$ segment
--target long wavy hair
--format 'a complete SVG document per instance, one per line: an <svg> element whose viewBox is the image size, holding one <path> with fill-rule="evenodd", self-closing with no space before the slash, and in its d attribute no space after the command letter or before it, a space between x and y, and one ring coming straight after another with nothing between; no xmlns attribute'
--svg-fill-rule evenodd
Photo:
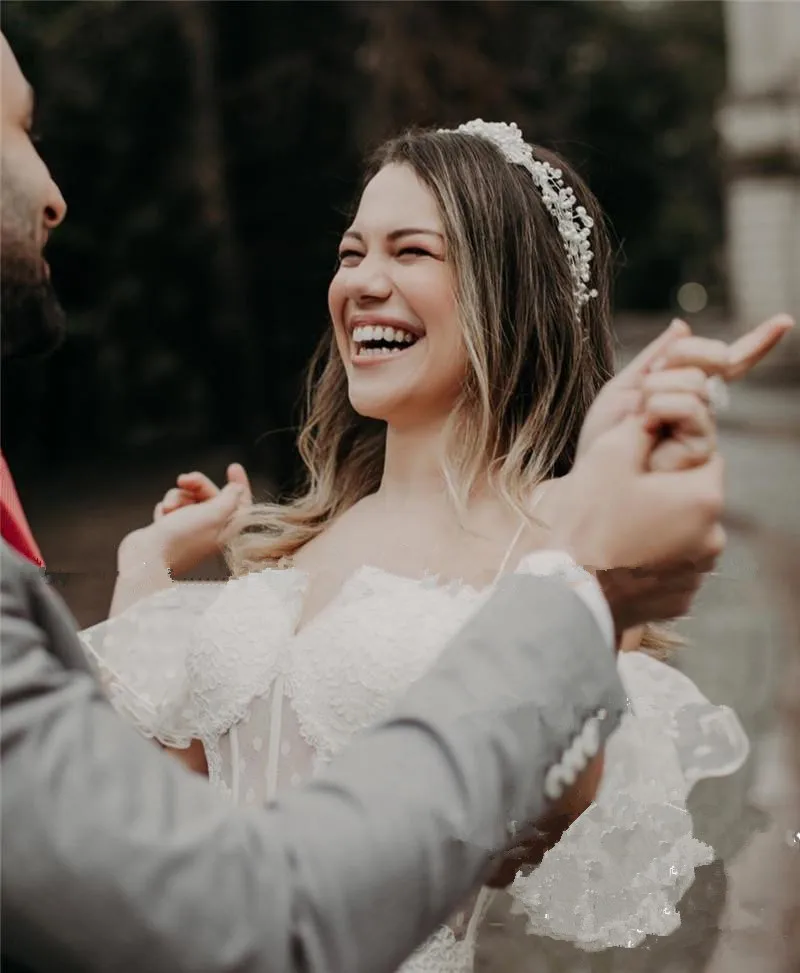
<svg viewBox="0 0 800 973"><path fill-rule="evenodd" d="M509 163L492 142L473 135L425 130L408 132L383 144L366 164L362 188L386 165L408 165L435 198L444 227L448 259L455 273L457 306L469 363L462 390L449 418L444 476L456 509L463 512L477 483L484 479L509 506L529 518L531 491L544 480L565 475L573 464L581 426L596 395L613 374L613 345L611 321L611 249L603 212L585 183L561 157L534 145L534 157L556 167L594 221L591 240L593 253L591 286L598 292L576 315L573 282L559 231L528 171ZM386 423L361 416L350 405L346 372L330 328L311 360L306 382L305 417L297 443L305 469L305 486L291 502L257 504L238 521L226 554L233 574L256 570L290 556L356 503L379 488L384 467Z"/></svg>

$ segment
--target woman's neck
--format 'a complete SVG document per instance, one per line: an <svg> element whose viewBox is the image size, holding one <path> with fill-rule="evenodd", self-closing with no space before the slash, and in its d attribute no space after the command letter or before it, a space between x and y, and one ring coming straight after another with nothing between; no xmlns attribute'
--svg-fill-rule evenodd
<svg viewBox="0 0 800 973"><path fill-rule="evenodd" d="M400 429L389 426L387 431L383 475L376 495L383 503L390 504L394 512L421 510L456 517L453 498L447 487L444 471L445 445L445 421L422 427L418 426ZM470 497L470 506L487 496L487 483L474 484Z"/></svg>
<svg viewBox="0 0 800 973"><path fill-rule="evenodd" d="M387 502L404 506L440 502L446 497L446 484L443 470L444 448L444 423L400 429L391 426L387 427L384 467L378 495Z"/></svg>

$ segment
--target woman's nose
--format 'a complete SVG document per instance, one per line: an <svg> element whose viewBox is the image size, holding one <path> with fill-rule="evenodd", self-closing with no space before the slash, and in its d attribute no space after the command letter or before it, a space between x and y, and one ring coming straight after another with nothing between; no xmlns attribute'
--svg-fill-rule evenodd
<svg viewBox="0 0 800 973"><path fill-rule="evenodd" d="M371 301L384 301L391 295L392 289L391 279L384 261L377 257L365 256L358 266L354 268L348 276L348 286L350 299L360 303L367 303Z"/></svg>

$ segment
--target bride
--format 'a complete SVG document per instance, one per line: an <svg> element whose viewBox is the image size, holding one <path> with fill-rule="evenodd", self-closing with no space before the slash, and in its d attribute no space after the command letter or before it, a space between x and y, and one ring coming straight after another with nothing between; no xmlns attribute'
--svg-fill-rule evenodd
<svg viewBox="0 0 800 973"><path fill-rule="evenodd" d="M648 422L681 424L688 432L680 462L706 462L715 445L705 394L705 373L734 367L726 352L677 326L597 396L612 374L609 247L597 203L577 175L552 154L526 144L515 126L474 122L455 130L407 134L384 145L369 165L355 218L343 236L328 299L332 326L310 370L307 419L297 442L308 473L307 489L292 503L251 505L243 469L235 466L222 493L201 474L184 475L157 508L154 523L128 536L119 548L119 576L110 620L82 634L118 710L239 804L265 803L316 772L360 730L380 718L486 598L505 571L538 571L537 553L548 547L547 513L585 440L646 400ZM670 645L663 633L633 628L619 664L630 698L630 712L607 748L601 785L598 763L571 807L561 809L570 824L501 865L493 885L509 883L511 909L524 917L530 936L569 940L591 952L670 933L681 921L675 906L713 850L694 838L685 800L694 780L735 771L747 755L747 741L733 712L710 704L686 678L647 653ZM447 973L471 970L493 891L486 887L412 956L402 970ZM236 525L228 550L234 579L224 584L172 584L170 574L191 568L221 542L222 529L238 504ZM669 439L654 454L664 469L678 462ZM674 568L676 592L696 575Z"/></svg>

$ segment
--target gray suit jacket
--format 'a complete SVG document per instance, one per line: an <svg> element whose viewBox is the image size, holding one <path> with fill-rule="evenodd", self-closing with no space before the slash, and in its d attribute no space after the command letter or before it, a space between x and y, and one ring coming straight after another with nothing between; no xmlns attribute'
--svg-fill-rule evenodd
<svg viewBox="0 0 800 973"><path fill-rule="evenodd" d="M535 821L546 811L545 778L592 716L601 710L601 740L615 726L625 701L613 658L584 603L564 583L522 575L505 578L494 597L445 652L434 670L410 691L391 719L360 737L321 777L260 812L223 804L207 785L136 734L109 707L88 670L69 612L35 570L2 545L2 949L3 969L89 973L288 973L292 971L390 973L482 879L490 855L507 846L516 822Z"/></svg>

